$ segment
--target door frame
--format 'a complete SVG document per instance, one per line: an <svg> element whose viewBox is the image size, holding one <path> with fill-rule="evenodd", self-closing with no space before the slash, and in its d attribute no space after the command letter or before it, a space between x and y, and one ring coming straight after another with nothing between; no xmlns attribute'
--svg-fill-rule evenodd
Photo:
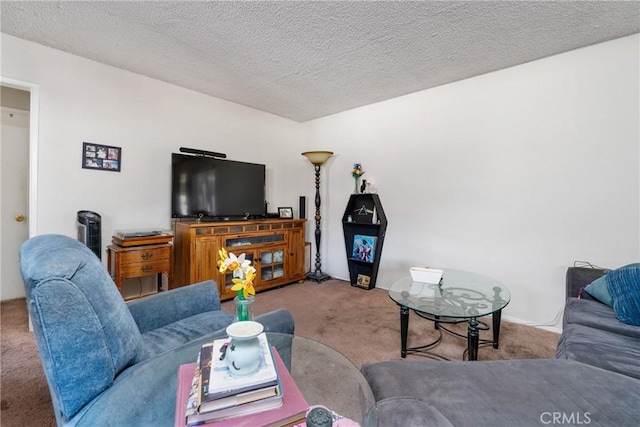
<svg viewBox="0 0 640 427"><path fill-rule="evenodd" d="M38 189L38 159L39 137L39 97L40 89L39 85L32 83L11 78L0 76L0 85L29 92L30 94L30 110L29 133L29 193L28 197L29 209L28 215L29 225L29 237L35 237L38 233L38 216L37 203L38 199L37 195Z"/></svg>

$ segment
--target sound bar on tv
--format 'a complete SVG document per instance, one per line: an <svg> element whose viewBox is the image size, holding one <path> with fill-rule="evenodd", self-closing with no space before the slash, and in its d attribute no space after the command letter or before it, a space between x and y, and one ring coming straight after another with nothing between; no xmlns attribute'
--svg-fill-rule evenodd
<svg viewBox="0 0 640 427"><path fill-rule="evenodd" d="M193 154L201 156L212 157L227 158L226 154L222 153L212 152L199 149L195 149L183 147L180 147L179 151L185 153Z"/></svg>

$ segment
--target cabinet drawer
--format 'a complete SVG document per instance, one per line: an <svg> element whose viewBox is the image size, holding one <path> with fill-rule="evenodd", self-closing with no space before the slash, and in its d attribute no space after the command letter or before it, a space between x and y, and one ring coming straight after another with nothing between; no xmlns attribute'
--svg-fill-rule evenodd
<svg viewBox="0 0 640 427"><path fill-rule="evenodd" d="M135 277L153 274L155 273L166 272L169 270L169 263L167 259L163 260L159 260L153 261L124 264L122 266L122 271L121 273L123 277Z"/></svg>
<svg viewBox="0 0 640 427"><path fill-rule="evenodd" d="M162 260L170 258L171 251L171 247L168 246L166 247L143 249L139 249L134 251L126 251L121 254L121 264L124 265L124 264L141 262L148 263L154 261Z"/></svg>

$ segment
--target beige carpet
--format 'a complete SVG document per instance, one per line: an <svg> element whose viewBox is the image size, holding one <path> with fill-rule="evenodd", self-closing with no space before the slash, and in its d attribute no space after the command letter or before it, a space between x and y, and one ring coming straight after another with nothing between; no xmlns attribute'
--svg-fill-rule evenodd
<svg viewBox="0 0 640 427"><path fill-rule="evenodd" d="M319 341L341 352L358 366L368 362L400 359L399 309L388 297L387 291L379 289L367 290L353 287L344 281L332 280L319 284L305 282L257 294L255 306L255 315L282 307L291 310L296 321L296 334ZM1 303L1 338L1 403L0 422L2 426L54 426L55 422L47 387L33 337L28 328L26 305L24 300L16 300ZM479 360L525 358L553 358L559 336L555 333L503 321L499 350L489 347L479 348ZM409 345L417 345L436 337L432 324L411 314L410 322ZM461 360L466 341L446 334L443 341L434 351L453 360ZM223 302L223 309L233 312L233 302ZM417 355L409 355L407 359L431 360ZM458 325L457 330L466 334L465 325ZM481 337L489 338L488 332L482 332Z"/></svg>
<svg viewBox="0 0 640 427"><path fill-rule="evenodd" d="M366 290L351 286L343 281L332 280L319 284L307 282L262 293L257 295L254 310L257 315L283 306L293 313L296 323L296 334L319 341L340 351L359 367L364 363L386 360L400 360L400 320L399 308L388 296L388 291L381 289ZM497 351L490 347L480 348L478 360L535 358L554 358L559 335L545 330L503 321L500 338L500 347ZM409 346L420 345L436 338L437 334L432 323L411 313L409 325ZM433 351L453 360L461 360L467 341L445 334L442 343ZM451 328L466 335L467 323ZM233 301L223 302L223 309L233 312ZM481 331L481 338L491 338L490 331ZM418 355L409 355L407 359L427 359Z"/></svg>
<svg viewBox="0 0 640 427"><path fill-rule="evenodd" d="M20 299L1 303L0 340L1 356L0 361L1 369L0 396L1 400L0 409L0 426L31 426L35 425L46 427L56 425L48 389L32 332L28 332L28 317L25 299Z"/></svg>

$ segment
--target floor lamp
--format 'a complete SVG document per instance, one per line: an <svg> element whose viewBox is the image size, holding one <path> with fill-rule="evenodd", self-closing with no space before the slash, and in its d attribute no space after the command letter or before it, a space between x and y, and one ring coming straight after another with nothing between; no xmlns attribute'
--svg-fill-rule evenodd
<svg viewBox="0 0 640 427"><path fill-rule="evenodd" d="M315 271L308 274L306 278L317 283L330 279L330 276L322 272L321 267L320 242L321 238L321 220L320 207L321 203L320 192L320 173L321 165L325 163L327 159L333 155L333 152L327 151L310 151L301 153L304 156L315 166L315 185L316 189L315 202L316 211L315 216L315 222L316 226L315 231L316 258L315 263Z"/></svg>

